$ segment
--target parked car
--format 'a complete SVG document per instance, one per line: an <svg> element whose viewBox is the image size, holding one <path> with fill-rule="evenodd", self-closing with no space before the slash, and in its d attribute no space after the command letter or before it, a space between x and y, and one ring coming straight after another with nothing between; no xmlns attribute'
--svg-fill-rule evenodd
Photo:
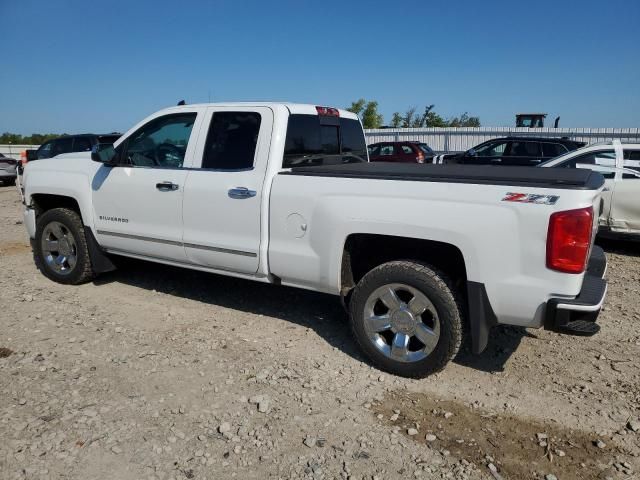
<svg viewBox="0 0 640 480"><path fill-rule="evenodd" d="M110 134L87 134L67 135L45 142L37 149L25 150L25 158L23 158L23 163L36 160L51 158L61 154L73 152L90 152L95 145L100 144L113 144L122 135L118 133L112 133Z"/></svg>
<svg viewBox="0 0 640 480"><path fill-rule="evenodd" d="M603 194L604 202L599 221L601 230L626 234L640 234L640 143L623 144L618 141L594 144L559 157L540 165L540 167L567 168L586 168L601 173L605 179L605 188Z"/></svg>
<svg viewBox="0 0 640 480"><path fill-rule="evenodd" d="M579 142L564 138L534 137L504 137L490 140L480 144L464 152L456 154L447 154L437 155L432 162L440 164L446 163L480 165L536 166L544 161L577 149L585 145L585 142Z"/></svg>
<svg viewBox="0 0 640 480"><path fill-rule="evenodd" d="M6 185L14 185L16 181L17 173L17 167L18 161L12 158L6 157L4 154L0 153L0 182Z"/></svg>
<svg viewBox="0 0 640 480"><path fill-rule="evenodd" d="M407 141L402 142L382 142L369 145L369 157L371 162L386 162L409 163L429 163L435 154L426 143Z"/></svg>
<svg viewBox="0 0 640 480"><path fill-rule="evenodd" d="M485 349L493 324L544 327L569 334L594 334L600 328L595 322L604 299L606 259L601 249L594 247L593 211L599 209L604 180L600 174L583 169L503 168L469 167L367 162L365 137L358 116L345 110L309 105L274 103L232 103L178 106L159 111L136 125L112 146L89 153L75 153L30 163L24 171L24 224L31 239L36 263L44 275L58 283L79 284L115 267L110 257L120 255L278 285L287 285L340 296L350 312L351 331L364 353L379 367L402 376L421 377L440 370L458 353L463 335L469 334L474 353Z"/></svg>

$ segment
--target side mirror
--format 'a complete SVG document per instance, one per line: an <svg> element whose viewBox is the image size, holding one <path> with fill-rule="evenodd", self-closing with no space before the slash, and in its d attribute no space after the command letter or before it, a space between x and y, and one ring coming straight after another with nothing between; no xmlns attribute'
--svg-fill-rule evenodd
<svg viewBox="0 0 640 480"><path fill-rule="evenodd" d="M91 159L97 162L102 163L108 166L114 166L118 165L119 161L118 154L112 144L97 144L92 147L91 155Z"/></svg>

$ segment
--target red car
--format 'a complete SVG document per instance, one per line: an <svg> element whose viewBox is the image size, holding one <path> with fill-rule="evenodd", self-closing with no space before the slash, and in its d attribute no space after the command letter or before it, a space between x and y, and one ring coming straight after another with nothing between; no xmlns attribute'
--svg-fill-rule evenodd
<svg viewBox="0 0 640 480"><path fill-rule="evenodd" d="M388 162L411 163L430 163L435 154L426 143L406 141L407 142L384 142L368 145L370 161L375 162Z"/></svg>

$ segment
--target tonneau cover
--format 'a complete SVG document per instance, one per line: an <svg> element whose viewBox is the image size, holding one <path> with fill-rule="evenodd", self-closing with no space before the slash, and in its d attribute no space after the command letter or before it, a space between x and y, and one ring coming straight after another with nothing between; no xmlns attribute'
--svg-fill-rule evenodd
<svg viewBox="0 0 640 480"><path fill-rule="evenodd" d="M297 167L279 173L286 175L376 179L383 180L412 181L482 184L539 187L544 188L577 189L596 190L604 184L604 177L600 174L587 169L548 168L504 166L444 165L374 162L367 162L336 165Z"/></svg>

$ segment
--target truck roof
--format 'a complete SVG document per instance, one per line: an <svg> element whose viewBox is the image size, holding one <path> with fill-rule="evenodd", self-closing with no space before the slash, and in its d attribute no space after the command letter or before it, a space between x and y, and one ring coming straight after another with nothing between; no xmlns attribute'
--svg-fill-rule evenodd
<svg viewBox="0 0 640 480"><path fill-rule="evenodd" d="M187 110L191 107L235 107L239 106L248 107L248 106L273 108L278 107L284 107L288 109L291 114L297 114L318 115L316 108L318 106L337 108L341 118L358 119L357 115L347 110L330 106L332 105L309 104L282 102L226 102L208 103L190 104L170 107L165 110L175 111L184 109Z"/></svg>

